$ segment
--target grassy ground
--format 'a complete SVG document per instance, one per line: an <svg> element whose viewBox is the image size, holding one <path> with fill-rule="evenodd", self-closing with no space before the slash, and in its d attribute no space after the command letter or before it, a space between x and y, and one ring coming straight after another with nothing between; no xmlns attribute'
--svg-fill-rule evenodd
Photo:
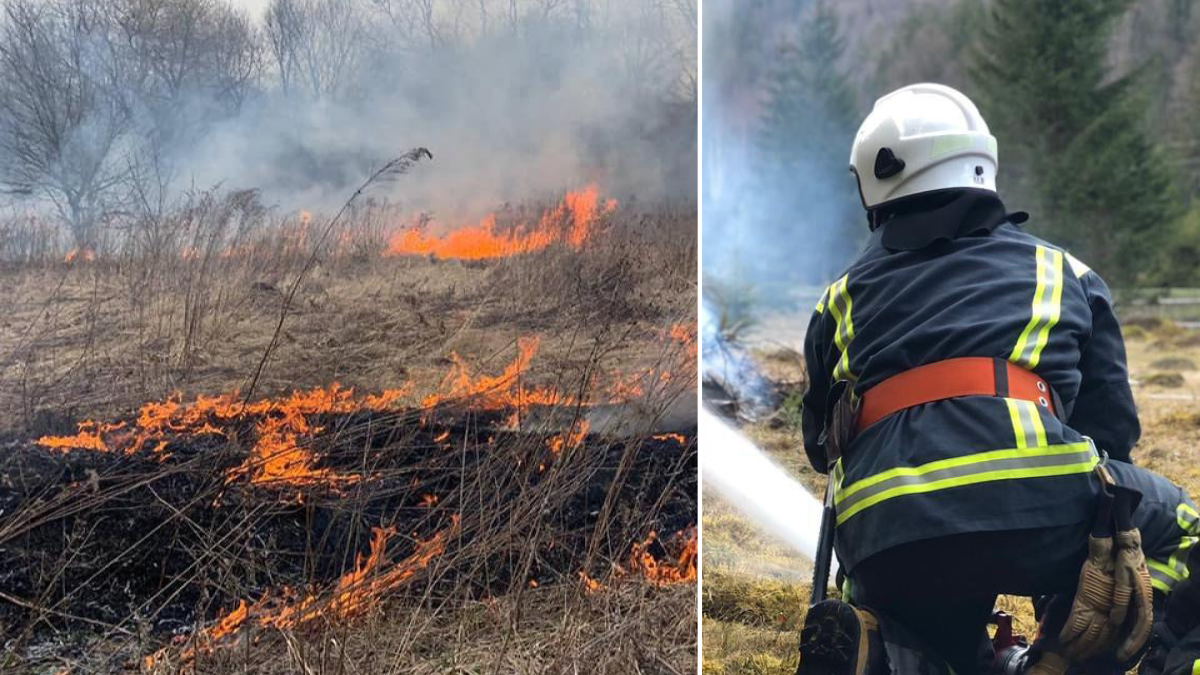
<svg viewBox="0 0 1200 675"><path fill-rule="evenodd" d="M712 490L705 490L703 504L703 672L709 675L791 675L797 666L796 643L811 590L811 564L740 516L737 510ZM1165 322L1147 320L1126 327L1131 376L1143 427L1142 439L1133 453L1138 463L1184 486L1193 496L1200 495L1200 336ZM793 426L767 421L742 430L815 494L823 494L824 478L809 468ZM769 344L756 332L757 356L776 379L801 380L801 362L792 345ZM1030 636L1036 631L1031 608L1025 598L1003 597L999 606L1015 616L1018 631ZM773 327L795 325L785 317L772 320ZM802 335L793 329L786 334Z"/></svg>
<svg viewBox="0 0 1200 675"><path fill-rule="evenodd" d="M313 238L261 238L231 252L211 247L197 256L179 242L152 253L116 251L93 260L0 262L6 307L0 326L0 442L24 443L43 434L70 434L80 420L126 418L142 404L178 393L185 398L253 389L255 399L338 382L364 393L407 386L405 402L418 405L427 394L446 391L446 377L462 362L475 374L498 374L515 359L519 339L536 338L539 347L520 377L524 386L549 387L571 395L639 397L628 391L642 373L653 373L659 399L694 400L694 355L679 343L695 337L695 211L664 208L653 211L618 210L594 224L595 235L579 251L562 245L516 257L477 262L379 255L378 241L322 252L299 283L275 348L271 346L286 297L308 258ZM660 585L632 576L595 591L582 582L542 586L484 600L437 605L413 589L356 621L259 634L231 649L182 663L167 651L152 665L120 656L130 672L187 673L692 673L696 662L696 584ZM109 647L107 639L59 635L66 648L59 656L47 642L31 650L16 642L0 649L0 670L50 675L109 672L114 659L92 658ZM689 424L687 407L647 411L632 403L621 409L641 426ZM200 223L239 217L213 204L209 213L177 217ZM140 641L141 626L126 626ZM261 376L253 375L269 351Z"/></svg>

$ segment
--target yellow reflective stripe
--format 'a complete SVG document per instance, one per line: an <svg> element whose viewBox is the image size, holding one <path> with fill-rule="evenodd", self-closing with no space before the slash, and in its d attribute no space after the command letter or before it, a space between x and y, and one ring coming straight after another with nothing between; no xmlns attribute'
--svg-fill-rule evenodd
<svg viewBox="0 0 1200 675"><path fill-rule="evenodd" d="M1021 420L1020 412L1017 406L1017 399L1005 398L1014 431L1016 446L1019 450L1027 447L1026 436L1025 430Z"/></svg>
<svg viewBox="0 0 1200 675"><path fill-rule="evenodd" d="M1154 571L1158 571L1162 575L1170 578L1175 581L1182 581L1184 576L1167 564L1157 560L1147 559L1147 567Z"/></svg>
<svg viewBox="0 0 1200 675"><path fill-rule="evenodd" d="M816 314L823 314L825 309L827 299L829 295L830 289L828 286L823 292L819 299L815 309Z"/></svg>
<svg viewBox="0 0 1200 675"><path fill-rule="evenodd" d="M1200 675L1200 659L1198 659L1193 662L1191 671L1191 675Z"/></svg>
<svg viewBox="0 0 1200 675"><path fill-rule="evenodd" d="M1200 535L1200 513L1195 509L1186 503L1181 503L1177 509L1177 519L1181 529L1190 534L1196 535Z"/></svg>
<svg viewBox="0 0 1200 675"><path fill-rule="evenodd" d="M1063 281L1063 256L1062 252L1038 245L1035 250L1037 283L1031 307L1031 318L1020 335L1009 357L1009 361L1031 369L1036 366L1040 358L1040 354L1048 341L1049 334L1060 318Z"/></svg>
<svg viewBox="0 0 1200 675"><path fill-rule="evenodd" d="M1157 578L1151 577L1151 587L1160 591L1165 594L1170 594L1173 588Z"/></svg>
<svg viewBox="0 0 1200 675"><path fill-rule="evenodd" d="M1058 323L1061 313L1061 299L1063 287L1063 254L1059 251L1050 251L1052 258L1049 274L1048 283L1052 283L1052 295L1048 311L1049 315L1039 331L1034 351L1028 365L1032 368L1038 364L1041 352L1047 344L1050 331Z"/></svg>
<svg viewBox="0 0 1200 675"><path fill-rule="evenodd" d="M1047 445L1047 439L1045 429L1042 422L1039 408L1032 401L1021 401L1022 405L1025 407L1031 421L1034 433L1039 447Z"/></svg>
<svg viewBox="0 0 1200 675"><path fill-rule="evenodd" d="M848 290L848 273L830 286L827 306L833 315L837 325L835 332L835 344L840 352L839 360L834 369L833 376L834 381L843 379L856 380L856 376L849 370L849 360L848 347L854 336L854 329L852 317L852 300Z"/></svg>
<svg viewBox="0 0 1200 675"><path fill-rule="evenodd" d="M1058 466L1023 468L991 471L914 485L899 486L858 502L844 512L837 515L838 525L865 509L878 503L895 497L929 492L987 482L1017 479L1051 477L1086 473L1092 471L1098 462L1098 457L1087 461Z"/></svg>
<svg viewBox="0 0 1200 675"><path fill-rule="evenodd" d="M1034 456L1050 456L1080 452L1090 447L1087 441L1077 443L1056 445L1033 449L1004 449L938 460L916 467L897 467L858 481L849 486L840 496L840 498L848 497L862 489L897 476L918 476L945 469L961 467L984 462Z"/></svg>
<svg viewBox="0 0 1200 675"><path fill-rule="evenodd" d="M1100 459L1089 442L1022 449L999 450L939 460L916 467L897 467L858 481L843 489L839 479L834 494L834 502L838 512L837 523L841 524L863 510L888 499L992 481L1069 475L1091 471Z"/></svg>

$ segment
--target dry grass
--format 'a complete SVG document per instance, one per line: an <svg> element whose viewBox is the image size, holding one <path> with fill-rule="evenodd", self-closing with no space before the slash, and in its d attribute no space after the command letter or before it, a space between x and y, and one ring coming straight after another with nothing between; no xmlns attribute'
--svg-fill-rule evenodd
<svg viewBox="0 0 1200 675"><path fill-rule="evenodd" d="M798 632L810 595L811 563L756 528L710 489L704 493L703 534L703 672L709 675L790 675L796 669ZM1133 454L1138 463L1171 479L1196 496L1200 492L1200 375L1191 364L1200 361L1200 343L1195 334L1170 323L1157 321L1127 329L1131 377L1143 427L1142 439ZM744 432L815 494L822 494L825 480L808 467L796 431L767 422L746 428ZM1032 608L1027 599L1003 596L997 606L1015 616L1016 631L1031 636L1035 631ZM800 364L796 361L790 371L767 353L758 353L759 358L771 364L774 376L794 380L800 378Z"/></svg>
<svg viewBox="0 0 1200 675"><path fill-rule="evenodd" d="M694 392L694 372L678 371L680 353L665 336L672 324L695 325L695 211L665 207L652 212L621 209L607 217L582 251L555 246L524 256L481 262L382 257L388 210L368 204L355 211L331 247L316 249L318 263L302 279L279 338L255 390L255 399L337 382L365 393L409 384L409 405L441 387L456 354L478 372L497 373L512 360L519 337L539 337L539 348L522 379L574 395L601 391L613 374L673 369L675 378L653 386L654 405L629 405L636 422L619 429L624 435L648 434L661 425L665 409ZM43 433L70 433L79 420L127 418L144 401L245 390L274 333L285 295L316 246L321 218L277 217L259 207L250 193L220 198L210 195L152 225L138 225L142 238L109 245L94 261L61 262L62 248L33 229L0 242L0 286L8 291L9 310L0 320L0 411L0 440L19 445ZM537 568L541 548L554 543L557 495L586 489L589 471L617 472L614 484L637 485L623 457L616 466L564 462L542 486L501 505L484 498L519 484L534 468L502 469L502 458L544 451L542 437L532 444L497 447L493 469L463 480L475 502L442 502L462 510L462 532L471 532L478 548L441 559L400 594L363 617L282 631L254 631L254 637L183 664L172 649L162 654L151 672L224 673L458 672L467 673L673 673L695 671L695 585L658 586L631 575L591 593L576 578L552 578L535 590L520 575L506 592L482 596L468 589L497 554ZM118 635L103 631L57 632L50 642L23 637L0 654L6 672L109 672L114 666L145 667L130 655L149 653L161 640L136 616ZM634 515L618 500L600 511L587 565L622 562L632 531L604 532L609 522L645 532L657 516L654 508ZM204 575L233 598L262 584L229 573L245 561L216 550ZM562 420L537 422L527 430L544 435ZM343 517L359 518L364 510L348 504ZM223 533L237 539L236 526Z"/></svg>

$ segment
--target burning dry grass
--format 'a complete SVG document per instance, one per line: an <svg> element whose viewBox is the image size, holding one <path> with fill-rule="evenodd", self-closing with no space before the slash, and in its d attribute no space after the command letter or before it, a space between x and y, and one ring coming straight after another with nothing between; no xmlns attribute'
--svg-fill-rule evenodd
<svg viewBox="0 0 1200 675"><path fill-rule="evenodd" d="M685 672L694 669L695 485L694 417L678 405L694 392L694 302L694 216L685 210L650 213L622 209L586 195L528 212L556 212L567 238L491 260L446 260L436 255L383 256L382 210L360 209L353 218L374 244L339 239L301 283L278 345L250 397L247 379L270 340L284 294L314 244L309 235L281 234L271 243L247 236L231 249L229 236L198 237L187 256L164 244L161 255L103 252L92 261L24 263L0 268L15 305L0 323L0 407L14 412L0 423L0 567L0 623L7 669L107 672L122 665L157 672ZM215 200L177 217L199 231L236 232L261 214L245 194L238 203ZM320 218L289 220L295 232L308 232ZM579 222L589 223L585 239L572 239Z"/></svg>

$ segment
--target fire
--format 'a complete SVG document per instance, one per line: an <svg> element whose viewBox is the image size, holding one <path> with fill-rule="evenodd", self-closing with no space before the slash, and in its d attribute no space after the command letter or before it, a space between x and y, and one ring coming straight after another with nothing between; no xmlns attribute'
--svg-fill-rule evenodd
<svg viewBox="0 0 1200 675"><path fill-rule="evenodd" d="M257 438L247 459L227 474L227 482L247 475L254 484L285 483L299 485L315 483L336 484L352 483L360 478L355 475L339 475L327 469L314 468L316 457L303 445L324 429L313 421L315 416L332 413L347 413L359 410L384 411L393 409L407 393L407 389L387 390L379 394L357 397L354 392L335 383L329 386L294 392L286 397L245 403L234 393L218 396L199 396L186 404L177 394L164 401L143 404L134 423L103 423L89 420L79 423L76 434L67 436L44 436L35 441L40 446L59 451L82 450L135 454L147 449L165 459L171 439L184 436L226 435L222 428L252 420Z"/></svg>
<svg viewBox="0 0 1200 675"><path fill-rule="evenodd" d="M476 406L490 410L510 408L520 410L531 405L557 405L570 404L570 400L552 390L526 387L521 383L521 377L538 348L539 340L535 337L518 339L518 355L499 375L493 376L482 375L472 376L470 369L464 360L455 353L451 353L452 368L443 381L442 392L426 396L421 404L428 408L450 399L471 398Z"/></svg>
<svg viewBox="0 0 1200 675"><path fill-rule="evenodd" d="M580 571L579 576L584 588L587 593L594 593L602 589L602 584L598 581L591 577L585 571Z"/></svg>
<svg viewBox="0 0 1200 675"><path fill-rule="evenodd" d="M590 428L590 422L585 419L581 419L577 423L573 424L571 429L564 433L553 436L548 441L548 447L556 455L560 453L565 448L575 449L582 445Z"/></svg>
<svg viewBox="0 0 1200 675"><path fill-rule="evenodd" d="M692 527L685 531L678 532L669 546L658 538L653 530L643 542L634 544L631 551L629 565L632 570L640 571L642 576L658 585L693 582L697 580L697 563L698 541L696 528ZM670 553L672 548L678 549L665 560L658 560L649 551L657 542Z"/></svg>
<svg viewBox="0 0 1200 675"><path fill-rule="evenodd" d="M401 587L445 551L447 540L459 531L460 520L455 516L450 527L439 531L429 539L418 541L413 552L407 557L391 566L387 564L387 543L396 533L395 528L373 528L370 549L365 558L361 555L356 556L354 568L338 579L331 592L324 596L312 593L301 596L287 586L275 594L268 593L252 604L242 599L236 608L220 614L213 625L198 634L198 647L185 650L180 657L185 661L191 661L198 652L208 653L231 642L230 638L249 628L289 630L298 628L320 618L347 620L360 616L377 607L387 593ZM151 655L143 663L153 664L158 658Z"/></svg>
<svg viewBox="0 0 1200 675"><path fill-rule="evenodd" d="M78 247L70 249L64 258L64 263L71 263L77 260L87 262L91 262L95 261L96 257L95 251L89 248L79 248Z"/></svg>
<svg viewBox="0 0 1200 675"><path fill-rule="evenodd" d="M678 433L665 433L661 434L656 434L651 437L656 440L673 441L681 445L685 445L687 441L686 437Z"/></svg>
<svg viewBox="0 0 1200 675"><path fill-rule="evenodd" d="M458 228L440 237L426 232L422 227L412 227L392 237L385 255L431 255L446 259L476 260L506 257L542 250L556 243L562 243L574 249L580 249L592 234L593 228L600 218L618 208L615 199L601 200L598 187L593 184L576 191L568 192L557 206L543 213L535 224L521 223L505 230L498 228L496 214L488 214L475 225Z"/></svg>

